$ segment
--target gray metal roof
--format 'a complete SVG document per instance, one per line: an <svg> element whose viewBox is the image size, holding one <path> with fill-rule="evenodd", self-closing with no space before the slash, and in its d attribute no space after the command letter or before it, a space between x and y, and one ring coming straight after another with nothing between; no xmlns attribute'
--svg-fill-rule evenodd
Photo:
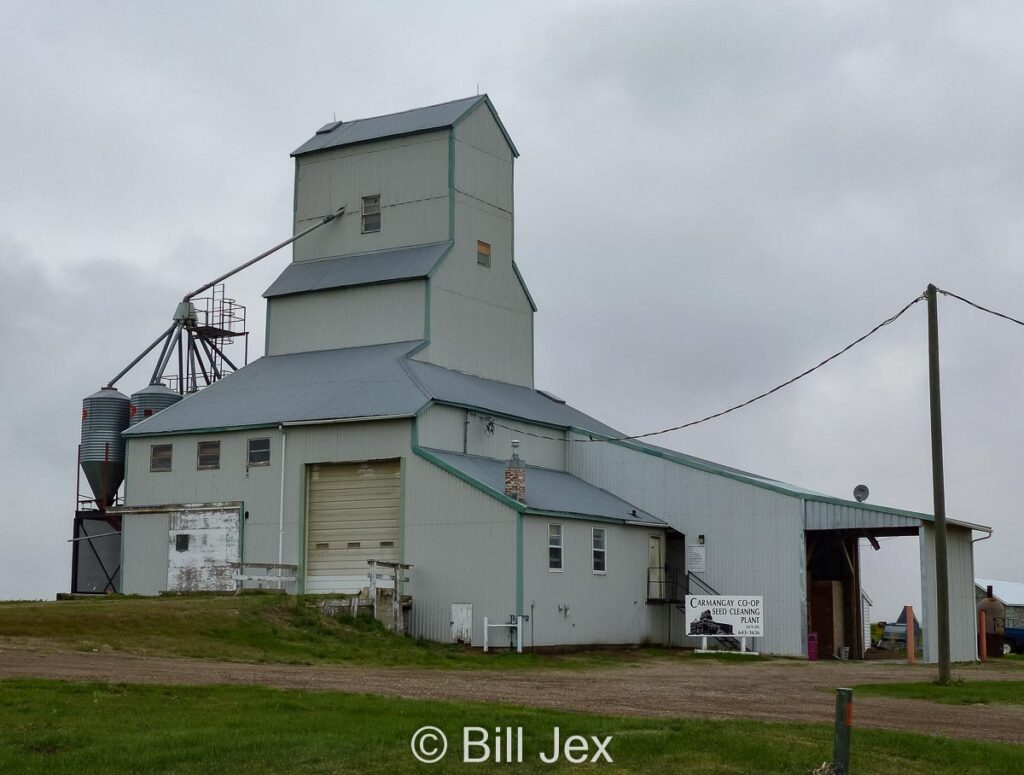
<svg viewBox="0 0 1024 775"><path fill-rule="evenodd" d="M451 240L435 243L291 263L274 282L263 295L267 298L330 289L427 277L451 246Z"/></svg>
<svg viewBox="0 0 1024 775"><path fill-rule="evenodd" d="M587 483L568 473L526 465L526 509L546 512L554 512L619 520L625 523L654 524L665 524L662 520L602 489ZM504 489L505 461L432 449L427 449L429 453L488 488L501 493Z"/></svg>
<svg viewBox="0 0 1024 775"><path fill-rule="evenodd" d="M486 104L491 111L514 155L518 153L486 94L370 118L332 122L321 128L315 135L294 151L291 155L296 156L321 150L368 142L389 137L414 134L451 127L480 104Z"/></svg>
<svg viewBox="0 0 1024 775"><path fill-rule="evenodd" d="M405 360L405 366L427 393L436 401L493 412L534 422L567 428L573 427L605 435L620 436L618 431L566 404L554 400L536 389L504 383L417 361Z"/></svg>
<svg viewBox="0 0 1024 775"><path fill-rule="evenodd" d="M976 577L974 581L976 585L984 591L989 586L993 586L993 595L1000 600L1006 605L1011 606L1024 606L1024 583L990 578Z"/></svg>
<svg viewBox="0 0 1024 775"><path fill-rule="evenodd" d="M129 429L124 436L136 436L258 426L272 426L280 423L365 417L412 416L428 403L428 398L407 375L398 360L420 343L406 342L394 344L263 357Z"/></svg>

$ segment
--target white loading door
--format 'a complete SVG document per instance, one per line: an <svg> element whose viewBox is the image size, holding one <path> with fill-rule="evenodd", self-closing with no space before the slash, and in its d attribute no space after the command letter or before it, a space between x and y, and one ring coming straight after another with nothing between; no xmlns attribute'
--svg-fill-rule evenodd
<svg viewBox="0 0 1024 775"><path fill-rule="evenodd" d="M453 643L459 643L470 644L472 636L472 603L453 603L451 606L451 639Z"/></svg>
<svg viewBox="0 0 1024 775"><path fill-rule="evenodd" d="M308 488L306 580L305 590L310 593L333 592L353 593L368 586L368 559L398 563L400 557L399 538L401 491L400 460L390 460L350 464L319 464L310 466Z"/></svg>

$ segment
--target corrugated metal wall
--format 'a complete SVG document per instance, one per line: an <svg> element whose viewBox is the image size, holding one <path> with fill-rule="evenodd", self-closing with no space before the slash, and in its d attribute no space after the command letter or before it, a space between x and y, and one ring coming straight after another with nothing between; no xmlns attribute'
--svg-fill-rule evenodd
<svg viewBox="0 0 1024 775"><path fill-rule="evenodd" d="M156 595L168 589L168 566L169 514L165 513L125 515L122 524L122 591L127 594Z"/></svg>
<svg viewBox="0 0 1024 775"><path fill-rule="evenodd" d="M273 355L416 340L424 337L425 303L425 280L408 281L323 291L314 293L279 297L268 300L268 336L267 355Z"/></svg>
<svg viewBox="0 0 1024 775"><path fill-rule="evenodd" d="M921 522L917 519L910 517L843 505L813 501L806 501L806 529L811 530L848 529L859 529L869 526L881 528L907 528L916 529Z"/></svg>
<svg viewBox="0 0 1024 775"><path fill-rule="evenodd" d="M803 506L801 500L662 459L613 443L567 444L569 472L661 517L693 543L700 533L706 537L707 572L700 576L721 594L763 595L765 610L765 637L752 645L765 653L796 655L806 653L806 583Z"/></svg>
<svg viewBox="0 0 1024 775"><path fill-rule="evenodd" d="M974 580L972 530L947 525L947 553L950 607L950 655L953 662L974 661L977 655L977 618L974 591ZM921 527L920 542L921 586L923 609L921 623L923 630L925 661L938 662L934 533L933 524L925 523Z"/></svg>
<svg viewBox="0 0 1024 775"><path fill-rule="evenodd" d="M448 130L395 139L331 150L299 158L296 172L297 205L295 231L302 230L343 205L348 209L342 219L307 236L295 244L293 256L296 261L440 241L449 239ZM361 197L375 194L381 197L381 229L379 233L361 234Z"/></svg>
<svg viewBox="0 0 1024 775"><path fill-rule="evenodd" d="M451 474L418 457L410 457L407 462L404 538L406 548L405 561L412 564L409 590L414 600L410 618L410 635L451 643L451 604L470 603L473 607L472 644L483 645L483 616L504 621L509 614L516 613L516 512L477 490Z"/></svg>
<svg viewBox="0 0 1024 775"><path fill-rule="evenodd" d="M266 429L129 440L128 505L157 505L162 503L241 501L249 516L244 525L243 560L249 562L277 562L281 458L281 432L276 429ZM410 424L406 420L313 425L287 428L287 456L285 477L283 562L304 565L305 526L306 464L337 463L405 457L409 454ZM221 439L221 467L217 470L196 471L196 446L198 441ZM173 471L166 473L152 473L148 471L149 445L156 442L174 444ZM271 466L246 468L246 440L250 437L271 438Z"/></svg>
<svg viewBox="0 0 1024 775"><path fill-rule="evenodd" d="M647 605L648 535L664 536L663 530L571 519L561 519L525 516L523 531L524 612L531 616L525 628L525 643L540 646L563 644L625 644L646 643L662 645L667 643L668 605ZM562 525L563 571L550 571L548 560L548 524ZM606 574L595 574L593 564L593 532L594 527L606 529Z"/></svg>
<svg viewBox="0 0 1024 775"><path fill-rule="evenodd" d="M514 437L520 440L520 455L527 464L557 470L565 470L565 443L517 433L495 426L493 433L488 436L485 420L474 412L447 406L434 405L421 414L418 420L420 445L426 447L499 459L509 459L511 452L511 441ZM517 420L513 424L520 429L535 434L565 438L562 431Z"/></svg>
<svg viewBox="0 0 1024 775"><path fill-rule="evenodd" d="M513 269L513 192L512 155L498 127L486 108L478 108L454 129L454 247L431 280L431 344L417 358L498 380L524 385L533 385L532 307ZM491 262L489 268L477 264L477 240L491 245Z"/></svg>

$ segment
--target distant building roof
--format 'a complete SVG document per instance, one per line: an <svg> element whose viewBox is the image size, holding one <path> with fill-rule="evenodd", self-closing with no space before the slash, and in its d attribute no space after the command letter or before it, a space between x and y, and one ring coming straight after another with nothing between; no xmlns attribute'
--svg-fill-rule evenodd
<svg viewBox="0 0 1024 775"><path fill-rule="evenodd" d="M606 518L627 523L651 525L665 524L662 520L608 492L567 473L533 466L526 464L526 503L527 511ZM485 457L428 449L429 453L450 467L460 471L489 490L503 494L505 462Z"/></svg>
<svg viewBox="0 0 1024 775"><path fill-rule="evenodd" d="M451 246L451 240L421 245L291 263L274 282L263 295L268 298L314 291L427 277Z"/></svg>
<svg viewBox="0 0 1024 775"><path fill-rule="evenodd" d="M485 104L491 112L515 156L519 155L510 137L501 122L486 94L391 114L361 119L330 122L290 155L298 156L317 151L368 142L396 136L409 135L451 127L480 104Z"/></svg>
<svg viewBox="0 0 1024 775"><path fill-rule="evenodd" d="M993 595L1006 605L1015 606L1024 606L1024 583L995 579L976 577L974 583L984 591L989 586L993 586Z"/></svg>

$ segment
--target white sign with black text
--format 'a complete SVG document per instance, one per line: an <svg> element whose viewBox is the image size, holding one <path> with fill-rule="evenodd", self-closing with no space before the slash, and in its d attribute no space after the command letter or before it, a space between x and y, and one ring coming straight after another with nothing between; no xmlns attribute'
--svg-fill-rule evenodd
<svg viewBox="0 0 1024 775"><path fill-rule="evenodd" d="M705 545L699 544L688 544L686 548L686 570L693 573L706 573L706 549Z"/></svg>
<svg viewBox="0 0 1024 775"><path fill-rule="evenodd" d="M687 595L685 599L686 634L691 637L721 637L746 638L763 636L763 598L759 596L729 596Z"/></svg>

